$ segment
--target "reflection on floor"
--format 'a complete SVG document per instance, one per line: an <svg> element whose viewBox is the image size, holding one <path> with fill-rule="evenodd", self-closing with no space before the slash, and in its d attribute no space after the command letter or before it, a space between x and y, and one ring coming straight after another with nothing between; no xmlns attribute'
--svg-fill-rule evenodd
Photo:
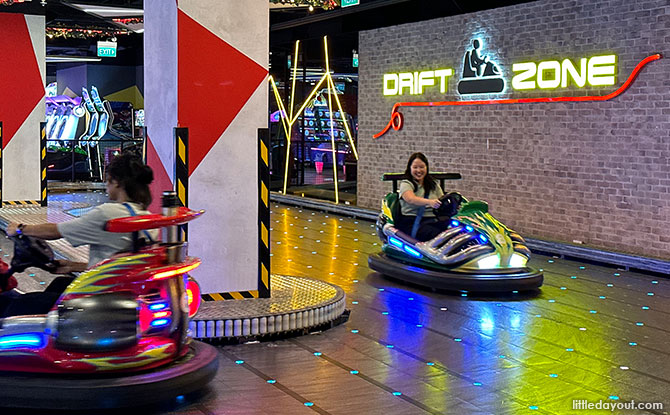
<svg viewBox="0 0 670 415"><path fill-rule="evenodd" d="M347 293L351 317L345 325L318 334L282 341L223 347L219 373L209 392L197 403L184 402L170 413L292 414L297 413L348 414L468 414L573 413L573 399L620 404L628 401L665 403L665 410L639 410L633 413L667 413L670 402L667 391L670 381L670 333L665 324L670 313L670 280L549 257L535 256L531 265L545 270L546 282L540 293L533 296L512 295L501 298L474 298L452 293L436 293L395 283L367 269L367 255L380 249L372 223L320 213L274 205L272 219L272 272L317 277L341 286Z"/></svg>
<svg viewBox="0 0 670 415"><path fill-rule="evenodd" d="M396 283L368 270L367 255L381 249L372 223L273 204L272 223L272 273L315 277L338 285L346 291L351 316L347 323L324 332L286 340L221 347L220 367L217 377L201 395L183 397L144 413L197 414L451 414L567 414L590 413L578 409L579 402L621 404L629 402L662 403L665 409L613 410L608 413L665 414L670 406L670 329L666 326L670 313L670 280L550 257L534 256L531 265L545 270L545 284L537 294L482 298L456 293L438 293Z"/></svg>

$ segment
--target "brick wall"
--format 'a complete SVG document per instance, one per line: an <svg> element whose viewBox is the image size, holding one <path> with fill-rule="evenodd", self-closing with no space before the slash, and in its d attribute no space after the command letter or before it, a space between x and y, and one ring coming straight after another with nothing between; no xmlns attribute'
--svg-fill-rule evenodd
<svg viewBox="0 0 670 415"><path fill-rule="evenodd" d="M595 248L670 259L670 10L667 0L557 1L547 0L476 13L360 32L359 132L358 205L377 209L383 195L391 189L391 184L379 181L383 172L404 170L409 154L420 150L428 156L433 171L461 172L463 180L447 183L447 189L461 192L470 199L487 200L492 214L524 236L571 243L576 240ZM617 85L610 87L527 92L511 90L512 63L595 56L610 53L618 54ZM379 140L371 138L388 123L393 103L403 101L458 100L608 94L624 82L638 62L656 52L667 57L647 65L629 89L614 100L599 102L546 103L422 108L401 108L405 123L400 131L391 130ZM500 64L508 85L505 93L494 95L471 95L460 98L455 88L463 66L463 56L475 36L484 41L482 55L488 55ZM419 96L383 97L382 88L383 73L430 70L446 67L455 69L446 95L432 92Z"/></svg>

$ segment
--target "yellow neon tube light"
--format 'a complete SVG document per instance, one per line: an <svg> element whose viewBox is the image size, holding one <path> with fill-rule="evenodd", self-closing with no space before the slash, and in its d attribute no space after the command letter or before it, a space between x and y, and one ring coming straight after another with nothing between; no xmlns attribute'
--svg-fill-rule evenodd
<svg viewBox="0 0 670 415"><path fill-rule="evenodd" d="M326 82L326 87L328 94L328 103L330 123L331 151L333 159L333 174L335 186L335 204L339 203L339 188L337 176L337 153L335 145L332 95L340 112L340 117L344 125L348 140L357 161L358 159L358 153L354 143L353 138L335 87L330 71L328 46L327 37L324 36L324 45L326 72L295 113L294 109L295 84L297 76L297 65L299 49L299 41L296 41L294 56L294 61L292 85L289 112L287 112L273 78L270 75L269 80L272 85L274 95L279 107L282 124L286 137L287 142L286 149L286 158L283 191L286 195L288 180L291 142L291 135L293 126L310 102L316 95L323 83Z"/></svg>

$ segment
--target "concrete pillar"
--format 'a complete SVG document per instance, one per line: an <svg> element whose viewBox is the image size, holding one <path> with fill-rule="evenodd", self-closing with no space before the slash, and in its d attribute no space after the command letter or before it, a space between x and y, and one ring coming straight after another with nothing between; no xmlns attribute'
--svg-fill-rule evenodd
<svg viewBox="0 0 670 415"><path fill-rule="evenodd" d="M18 13L0 13L0 59L4 62L0 79L0 119L3 123L3 159L1 199L5 201L41 201L41 190L40 124L45 118L45 17L41 15L26 15Z"/></svg>
<svg viewBox="0 0 670 415"><path fill-rule="evenodd" d="M145 0L145 112L148 136L147 159L157 178L152 192L157 200L161 191L173 188L175 155L172 129L177 126L189 128L189 207L208 210L205 216L189 224L189 254L203 259L203 265L192 274L200 282L203 294L254 292L258 290L258 237L257 164L258 128L267 127L267 81L269 46L269 8L267 0L181 0L177 1Z"/></svg>

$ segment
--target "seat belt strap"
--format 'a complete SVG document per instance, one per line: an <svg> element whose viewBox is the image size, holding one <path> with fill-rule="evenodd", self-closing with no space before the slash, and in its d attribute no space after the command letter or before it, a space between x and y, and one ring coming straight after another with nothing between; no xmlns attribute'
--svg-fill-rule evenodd
<svg viewBox="0 0 670 415"><path fill-rule="evenodd" d="M424 204L417 212L417 214L412 228L411 235L412 238L416 238L416 235L420 226L421 221L426 208ZM428 198L428 193L427 189L424 189L424 198Z"/></svg>
<svg viewBox="0 0 670 415"><path fill-rule="evenodd" d="M123 206L125 206L129 212L131 216L137 216L136 212L134 210L129 203L123 203ZM154 243L153 239L150 235L147 230L143 230L142 232L143 234L147 239L149 243Z"/></svg>

